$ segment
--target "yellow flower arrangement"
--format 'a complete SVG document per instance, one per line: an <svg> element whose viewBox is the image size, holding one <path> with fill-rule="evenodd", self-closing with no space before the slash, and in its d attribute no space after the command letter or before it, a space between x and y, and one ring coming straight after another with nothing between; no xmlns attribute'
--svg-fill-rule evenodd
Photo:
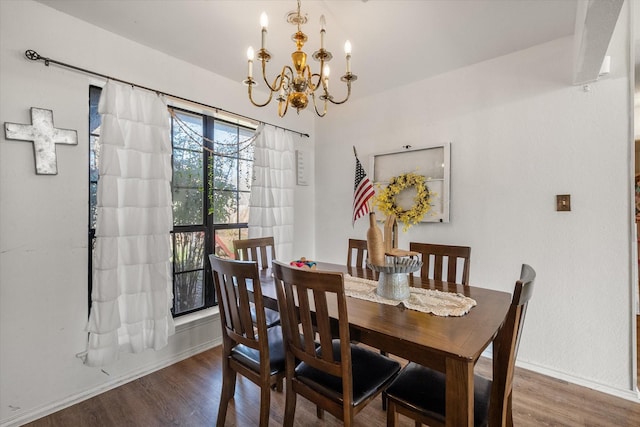
<svg viewBox="0 0 640 427"><path fill-rule="evenodd" d="M387 187L378 194L374 200L374 206L386 215L395 214L398 221L404 224L403 231L407 231L409 227L421 221L424 216L431 208L431 194L426 184L426 180L424 176L413 173L407 173L392 178ZM396 199L397 195L406 189L415 187L416 193L414 200L414 204L411 209L405 210L397 204Z"/></svg>

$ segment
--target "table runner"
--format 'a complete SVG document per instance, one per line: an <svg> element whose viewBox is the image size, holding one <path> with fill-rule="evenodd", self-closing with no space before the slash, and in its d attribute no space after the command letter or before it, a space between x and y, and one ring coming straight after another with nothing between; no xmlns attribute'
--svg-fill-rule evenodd
<svg viewBox="0 0 640 427"><path fill-rule="evenodd" d="M433 314L439 316L462 316L468 313L472 307L476 306L477 302L473 299L458 293L445 292L437 290L414 287L410 287L410 297L402 301L391 300L380 296L376 292L378 283L377 281L360 278L345 274L344 276L345 294L348 296L394 306L402 304L409 309Z"/></svg>

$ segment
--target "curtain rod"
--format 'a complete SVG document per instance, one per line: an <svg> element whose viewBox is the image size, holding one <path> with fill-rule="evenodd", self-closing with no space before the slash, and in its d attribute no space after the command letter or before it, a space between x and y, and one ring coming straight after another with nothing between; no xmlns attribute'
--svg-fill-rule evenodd
<svg viewBox="0 0 640 427"><path fill-rule="evenodd" d="M25 50L25 57L33 61L43 60L45 66L49 66L51 63L78 71L97 76L106 79L108 79L136 87L147 90L179 100L195 104L218 111L230 114L253 121L257 121L250 117L239 114L203 103L157 90L107 75L82 68L42 56L33 50ZM261 122L262 123L295 133L301 136L309 137L309 134L287 128L269 123Z"/></svg>

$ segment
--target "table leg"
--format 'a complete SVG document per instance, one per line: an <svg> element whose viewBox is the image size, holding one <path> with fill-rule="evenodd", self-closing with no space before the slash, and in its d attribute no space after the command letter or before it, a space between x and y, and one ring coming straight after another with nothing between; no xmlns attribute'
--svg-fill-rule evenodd
<svg viewBox="0 0 640 427"><path fill-rule="evenodd" d="M474 424L474 380L473 363L463 360L452 358L447 358L446 363L446 426L453 427L467 426L472 427Z"/></svg>

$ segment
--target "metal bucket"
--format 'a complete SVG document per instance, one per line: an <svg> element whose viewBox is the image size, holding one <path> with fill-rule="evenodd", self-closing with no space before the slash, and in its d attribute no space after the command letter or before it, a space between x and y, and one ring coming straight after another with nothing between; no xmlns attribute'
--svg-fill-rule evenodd
<svg viewBox="0 0 640 427"><path fill-rule="evenodd" d="M377 294L382 297L393 300L404 300L408 298L410 294L408 275L407 273L390 273L380 272L377 289Z"/></svg>

